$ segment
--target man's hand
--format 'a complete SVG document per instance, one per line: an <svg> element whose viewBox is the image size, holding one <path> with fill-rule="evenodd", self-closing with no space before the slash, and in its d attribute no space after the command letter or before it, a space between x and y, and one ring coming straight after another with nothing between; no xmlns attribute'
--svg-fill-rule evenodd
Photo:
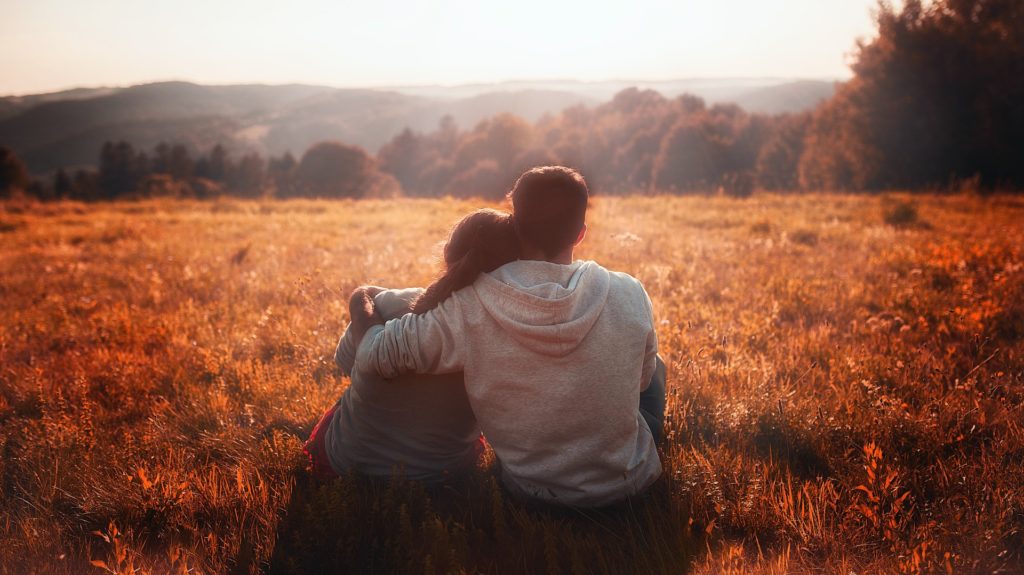
<svg viewBox="0 0 1024 575"><path fill-rule="evenodd" d="M376 309L374 302L374 297L385 289L375 286L361 286L353 291L349 303L349 309L351 321L350 331L354 342L358 346L366 332L372 325L383 325L384 321Z"/></svg>

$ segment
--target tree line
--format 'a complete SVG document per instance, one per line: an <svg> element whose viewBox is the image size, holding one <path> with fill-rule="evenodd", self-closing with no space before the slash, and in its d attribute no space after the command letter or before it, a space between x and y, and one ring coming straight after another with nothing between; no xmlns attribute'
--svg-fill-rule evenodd
<svg viewBox="0 0 1024 575"><path fill-rule="evenodd" d="M108 142L99 152L99 170L58 171L49 182L32 181L11 151L0 149L0 195L19 187L43 197L90 199L161 195L207 197L215 195L298 197L477 196L499 198L520 171L539 164L563 164L580 168L597 193L702 193L718 191L743 197L756 188L781 191L814 190L947 189L960 187L1024 189L1024 2L1013 0L906 0L898 10L883 0L877 10L878 38L858 44L851 79L838 87L836 95L808 113L772 116L748 113L733 104L708 105L690 94L669 99L654 91L630 88L596 107L576 106L531 123L512 115L497 115L465 131L447 117L432 131L423 133L405 129L372 156L360 148L332 141L316 144L297 160L289 153L268 159L249 151L234 159L222 145L200 154L179 144L160 144L150 152L136 150L127 142Z"/></svg>
<svg viewBox="0 0 1024 575"><path fill-rule="evenodd" d="M397 180L378 170L374 159L361 148L334 142L324 142L311 147L298 162L291 153L265 158L256 152L247 152L236 158L222 145L217 145L207 152L196 156L183 144L160 143L149 152L137 150L127 141L105 142L100 151L97 169L57 170L49 182L32 180L19 160L8 150L0 148L0 173L0 177L20 184L21 188L42 199L70 199L87 201L149 197L191 197L203 199L225 195L252 198L270 196L282 197L348 197L393 196L399 193Z"/></svg>

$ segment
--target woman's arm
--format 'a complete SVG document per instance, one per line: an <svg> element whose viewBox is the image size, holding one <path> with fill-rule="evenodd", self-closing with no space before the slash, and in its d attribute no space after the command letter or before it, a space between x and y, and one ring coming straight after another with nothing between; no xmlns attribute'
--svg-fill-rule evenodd
<svg viewBox="0 0 1024 575"><path fill-rule="evenodd" d="M334 356L334 361L344 376L350 376L354 369L355 365L355 358L357 346L352 340L351 326L348 326L338 342Z"/></svg>
<svg viewBox="0 0 1024 575"><path fill-rule="evenodd" d="M349 310L352 324L348 327L357 348L368 329L374 325L383 325L384 321L374 305L374 297L385 289L377 286L362 286L353 291L349 303Z"/></svg>
<svg viewBox="0 0 1024 575"><path fill-rule="evenodd" d="M375 316L379 317L380 315L374 304L374 297L385 289L374 286L362 286L354 291L350 298L350 322L338 343L334 357L335 362L344 375L350 375L354 369L356 352L361 339L367 329L376 322Z"/></svg>

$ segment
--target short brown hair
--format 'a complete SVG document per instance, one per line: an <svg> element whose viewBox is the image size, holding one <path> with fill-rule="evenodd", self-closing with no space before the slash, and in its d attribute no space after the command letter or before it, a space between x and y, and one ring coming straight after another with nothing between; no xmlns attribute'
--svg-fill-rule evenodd
<svg viewBox="0 0 1024 575"><path fill-rule="evenodd" d="M519 177L509 194L513 207L513 221L516 232L521 241L540 250L550 257L573 245L584 227L589 191L583 176L576 170L562 166L543 166L528 170Z"/></svg>

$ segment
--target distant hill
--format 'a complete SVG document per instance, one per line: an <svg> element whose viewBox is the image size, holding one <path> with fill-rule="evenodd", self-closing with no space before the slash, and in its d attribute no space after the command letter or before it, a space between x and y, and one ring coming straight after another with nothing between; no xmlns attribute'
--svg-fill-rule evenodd
<svg viewBox="0 0 1024 575"><path fill-rule="evenodd" d="M236 135L258 146L272 153L279 153L289 150L297 154L319 141L334 139L363 146L373 152L406 127L421 131L434 130L444 116L449 115L463 128L470 128L483 119L501 113L511 113L533 121L547 113L555 113L575 104L596 102L581 95L567 92L534 90L518 92L489 93L467 98L452 99L432 98L390 91L338 89L291 104L262 118L245 132Z"/></svg>
<svg viewBox="0 0 1024 575"><path fill-rule="evenodd" d="M0 144L13 148L36 174L62 167L96 164L99 148L106 140L125 140L142 149L150 149L161 141L184 143L194 150L206 150L219 142L236 151L251 150L278 155L289 150L298 156L316 142L333 139L359 145L374 152L402 129L432 130L445 115L451 115L462 128L470 128L482 119L501 113L513 113L531 121L578 104L592 105L610 99L616 92L630 86L655 89L670 97L687 91L713 102L735 101L752 111L775 113L807 109L832 92L834 83L822 81L789 82L776 79L733 80L684 80L660 82L593 82L559 81L517 82L446 87L407 87L388 89L344 89L307 85L247 85L213 86L181 82L165 82L121 88L86 88L46 94L0 98Z"/></svg>
<svg viewBox="0 0 1024 575"><path fill-rule="evenodd" d="M123 139L142 149L149 149L161 141L180 142L194 149L205 150L220 142L235 150L252 150L276 155L290 150L298 156L314 143L325 140L342 140L374 151L407 126L419 130L433 130L444 115L451 115L462 127L471 127L482 119L506 111L534 121L545 113L555 113L571 105L595 102L578 94L536 90L488 94L462 99L429 98L389 91L362 89L338 89L316 86L205 86L181 82L167 82L106 91L91 97L71 97L64 99L36 99L36 103L0 121L0 144L11 147L23 158L33 172L42 173L61 167L94 164L103 141ZM0 106L23 106L24 97L0 99Z"/></svg>
<svg viewBox="0 0 1024 575"><path fill-rule="evenodd" d="M57 92L17 96L0 97L0 120L4 120L39 104L52 101L82 99L110 93L117 90L110 88L76 88Z"/></svg>
<svg viewBox="0 0 1024 575"><path fill-rule="evenodd" d="M764 78L700 78L654 81L632 80L614 80L589 82L574 80L522 80L489 84L473 84L449 87L441 86L423 86L397 87L392 90L407 94L437 98L467 98L484 94L508 92L521 92L533 90L574 93L599 101L608 101L621 90L632 87L655 90L667 97L675 97L685 93L698 96L711 103L735 102L752 112L773 113L798 112L811 108L824 97L832 96L837 79L820 79L800 80L768 77Z"/></svg>
<svg viewBox="0 0 1024 575"><path fill-rule="evenodd" d="M823 101L829 98L835 93L836 83L829 81L803 80L749 90L737 96L734 100L738 105L751 112L772 114L797 112L813 108Z"/></svg>

